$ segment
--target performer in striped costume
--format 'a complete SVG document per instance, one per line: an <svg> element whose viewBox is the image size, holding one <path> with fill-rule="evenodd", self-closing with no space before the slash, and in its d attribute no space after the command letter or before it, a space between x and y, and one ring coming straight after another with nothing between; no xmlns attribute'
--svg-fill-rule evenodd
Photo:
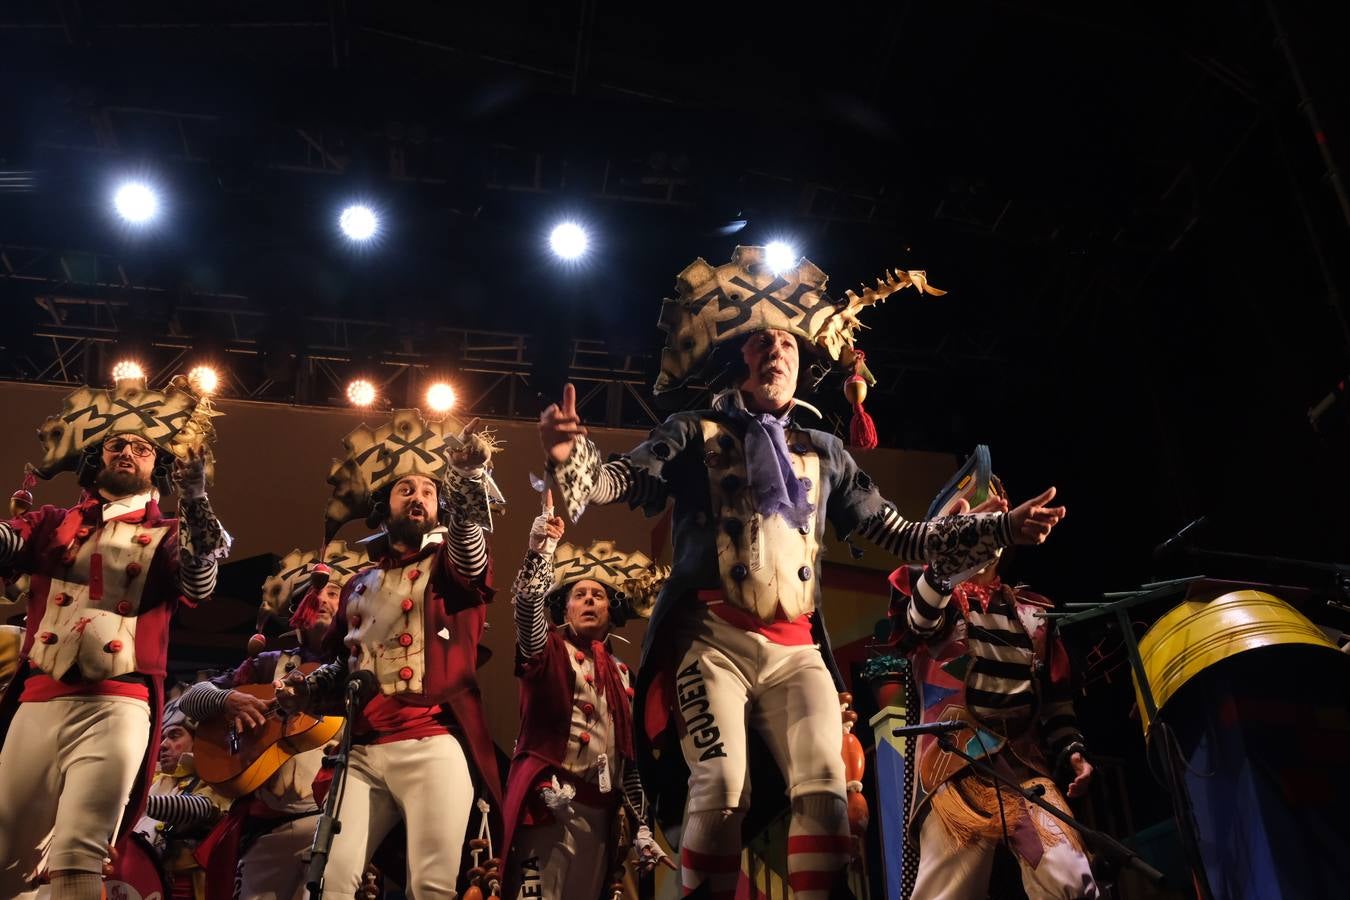
<svg viewBox="0 0 1350 900"><path fill-rule="evenodd" d="M31 472L46 479L63 470L76 470L84 495L71 509L43 506L0 524L0 565L31 575L23 649L24 659L0 707L0 897L16 897L43 869L50 870L54 900L99 900L103 864L111 840L139 818L154 766L150 748L157 745L170 622L181 598L192 604L208 599L215 587L218 561L228 553L230 540L215 518L206 496L212 410L180 377L164 392L148 390L140 373L119 379L113 391L83 388L68 397L62 415L49 418L38 433L48 452ZM160 497L178 489L178 518L167 518L159 508Z"/></svg>
<svg viewBox="0 0 1350 900"><path fill-rule="evenodd" d="M206 872L193 856L197 845L230 806L230 800L218 794L197 776L193 762L194 741L197 722L186 715L178 700L165 704L158 758L158 772L147 799L146 813L133 829L144 836L159 855L161 866L168 882L169 894L166 900L206 900Z"/></svg>
<svg viewBox="0 0 1350 900"><path fill-rule="evenodd" d="M1043 596L1001 582L997 559L977 571L946 580L932 570L901 569L892 574L897 642L912 658L924 722L957 721L967 726L952 736L970 756L988 759L1025 787L1040 786L1048 800L1067 811L1067 802L1054 781L1062 776L1068 798L1084 794L1093 773L1074 712L1066 652L1041 614L1054 605ZM911 811L909 851L917 845L919 860L913 896L917 900L977 900L987 894L994 852L1001 843L1010 848L1021 866L1024 886L1031 900L1072 900L1099 896L1080 838L1059 821L973 771L965 761L939 746L934 735L917 738L915 792ZM999 480L988 472L988 450L982 445L929 509L930 515L998 512L1008 506Z"/></svg>

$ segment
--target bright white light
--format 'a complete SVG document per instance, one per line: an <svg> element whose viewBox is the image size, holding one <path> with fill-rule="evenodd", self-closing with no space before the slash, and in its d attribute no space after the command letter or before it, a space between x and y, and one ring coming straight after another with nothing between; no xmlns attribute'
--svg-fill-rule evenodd
<svg viewBox="0 0 1350 900"><path fill-rule="evenodd" d="M205 395L214 394L219 384L219 377L217 373L211 366L200 365L193 368L188 375L189 384L199 393Z"/></svg>
<svg viewBox="0 0 1350 900"><path fill-rule="evenodd" d="M357 379L350 382L346 391L348 400L355 406L362 407L368 407L374 403L376 396L376 388L371 382L363 379Z"/></svg>
<svg viewBox="0 0 1350 900"><path fill-rule="evenodd" d="M133 224L143 224L153 219L158 212L159 206L158 196L152 188L141 182L126 182L119 186L114 193L113 201L115 210L122 219Z"/></svg>
<svg viewBox="0 0 1350 900"><path fill-rule="evenodd" d="M339 222L340 228L348 238L357 241L364 241L373 237L377 232L379 225L378 217L372 209L363 205L352 205L344 209L340 215Z"/></svg>
<svg viewBox="0 0 1350 900"><path fill-rule="evenodd" d="M426 394L426 400L428 408L435 413L446 413L452 410L456 401L455 391L448 383L438 382L429 387Z"/></svg>
<svg viewBox="0 0 1350 900"><path fill-rule="evenodd" d="M571 222L565 222L555 226L550 235L550 247L557 256L565 260L577 260L586 253L589 243L587 232L578 224Z"/></svg>
<svg viewBox="0 0 1350 900"><path fill-rule="evenodd" d="M134 361L128 360L124 360L117 363L112 370L112 376L114 383L120 382L124 380L143 380L145 376L142 367Z"/></svg>
<svg viewBox="0 0 1350 900"><path fill-rule="evenodd" d="M795 248L783 241L774 241L767 245L765 252L765 260L775 275L797 267L798 255Z"/></svg>

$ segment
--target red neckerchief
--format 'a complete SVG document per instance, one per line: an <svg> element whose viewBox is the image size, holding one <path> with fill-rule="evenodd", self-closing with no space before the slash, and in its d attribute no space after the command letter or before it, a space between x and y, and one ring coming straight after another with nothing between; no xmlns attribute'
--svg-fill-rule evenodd
<svg viewBox="0 0 1350 900"><path fill-rule="evenodd" d="M981 585L971 581L964 582L954 588L952 592L952 597L961 608L964 614L968 615L970 611L970 597L978 599L983 613L988 613L992 597L1003 588L1000 577L996 577L993 581L988 584Z"/></svg>
<svg viewBox="0 0 1350 900"><path fill-rule="evenodd" d="M604 642L590 641L590 649L597 673L597 681L602 689L614 728L615 746L621 756L631 761L635 758L632 730L631 702L624 685L618 667ZM564 640L571 644L571 639L564 635Z"/></svg>

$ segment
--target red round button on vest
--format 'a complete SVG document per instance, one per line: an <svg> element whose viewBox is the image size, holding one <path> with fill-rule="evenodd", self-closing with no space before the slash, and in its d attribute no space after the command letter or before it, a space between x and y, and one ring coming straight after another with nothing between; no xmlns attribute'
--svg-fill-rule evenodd
<svg viewBox="0 0 1350 900"><path fill-rule="evenodd" d="M71 598L64 594L58 594L53 597L53 602L56 606L63 607L69 605L71 602Z"/></svg>
<svg viewBox="0 0 1350 900"><path fill-rule="evenodd" d="M409 633L405 632L399 636L398 641L401 646L406 647L410 646L413 642L413 636Z"/></svg>
<svg viewBox="0 0 1350 900"><path fill-rule="evenodd" d="M414 582L419 579L421 575L420 570L414 569L409 571L407 577L410 582Z"/></svg>
<svg viewBox="0 0 1350 900"><path fill-rule="evenodd" d="M147 546L152 540L151 535L142 533L135 536L135 542L143 546Z"/></svg>
<svg viewBox="0 0 1350 900"><path fill-rule="evenodd" d="M588 672L584 677L586 682L589 684L593 684L594 680L594 676Z"/></svg>
<svg viewBox="0 0 1350 900"><path fill-rule="evenodd" d="M126 568L126 572L129 578L135 578L142 572L142 566L136 562L130 562Z"/></svg>
<svg viewBox="0 0 1350 900"><path fill-rule="evenodd" d="M123 648L123 643L119 640L110 640L104 647L105 652L112 653L119 653Z"/></svg>
<svg viewBox="0 0 1350 900"><path fill-rule="evenodd" d="M39 636L39 640L43 643L48 645L56 643L57 637L53 632L42 632Z"/></svg>
<svg viewBox="0 0 1350 900"><path fill-rule="evenodd" d="M591 737L589 733L585 732L581 732L578 736L580 743L584 745L590 743Z"/></svg>
<svg viewBox="0 0 1350 900"><path fill-rule="evenodd" d="M77 530L77 536L81 538L87 538L91 533L91 528L87 527L82 527Z"/></svg>
<svg viewBox="0 0 1350 900"><path fill-rule="evenodd" d="M404 667L400 669L399 674L400 680L409 681L413 678L414 672L410 667Z"/></svg>
<svg viewBox="0 0 1350 900"><path fill-rule="evenodd" d="M116 611L119 615L126 616L130 614L132 610L132 606L130 602L126 601L120 601L116 606Z"/></svg>
<svg viewBox="0 0 1350 900"><path fill-rule="evenodd" d="M414 601L410 598L405 598L401 603L401 610L406 613L411 611L414 606Z"/></svg>
<svg viewBox="0 0 1350 900"><path fill-rule="evenodd" d="M626 693L629 698L633 698L635 695L635 690L631 687L626 687Z"/></svg>
<svg viewBox="0 0 1350 900"><path fill-rule="evenodd" d="M627 674L629 670L626 664L620 664L619 667L620 673Z"/></svg>
<svg viewBox="0 0 1350 900"><path fill-rule="evenodd" d="M580 663L585 661L586 657L582 651L577 651L575 654L576 661Z"/></svg>
<svg viewBox="0 0 1350 900"><path fill-rule="evenodd" d="M583 704L581 708L583 712L588 718L594 715L595 709L594 705L588 702Z"/></svg>

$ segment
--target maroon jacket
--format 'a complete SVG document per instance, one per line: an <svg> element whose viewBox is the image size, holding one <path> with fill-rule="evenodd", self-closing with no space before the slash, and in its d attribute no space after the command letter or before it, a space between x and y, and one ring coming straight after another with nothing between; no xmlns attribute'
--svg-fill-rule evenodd
<svg viewBox="0 0 1350 900"><path fill-rule="evenodd" d="M149 685L151 725L144 762L123 815L120 832L125 837L143 813L146 796L154 777L155 755L159 741L163 693L171 619L181 599L179 583L178 520L164 517L153 499L146 506L141 520L145 526L168 528L144 574L146 580L136 614L135 673L145 676ZM88 496L69 510L47 505L9 521L9 525L26 540L24 550L10 563L15 570L31 574L31 585L27 608L27 627L21 651L24 660L0 702L0 744L4 739L17 709L26 679L36 671L26 660L47 607L53 577L59 577L68 567L67 558L102 527L102 501ZM143 514L136 512L118 519L134 522Z"/></svg>
<svg viewBox="0 0 1350 900"><path fill-rule="evenodd" d="M516 674L520 682L520 704L521 726L507 784L503 853L509 853L515 830L522 822L536 786L559 768L568 752L576 684L575 671L568 660L574 649L557 628L550 630L544 650L536 658L517 655ZM618 751L627 766L632 766L634 757L631 736L625 745L622 736L632 734L631 701L626 691L620 702L606 702L613 722ZM615 801L621 796L622 784L615 784ZM624 665L611 654L612 665L617 669Z"/></svg>

